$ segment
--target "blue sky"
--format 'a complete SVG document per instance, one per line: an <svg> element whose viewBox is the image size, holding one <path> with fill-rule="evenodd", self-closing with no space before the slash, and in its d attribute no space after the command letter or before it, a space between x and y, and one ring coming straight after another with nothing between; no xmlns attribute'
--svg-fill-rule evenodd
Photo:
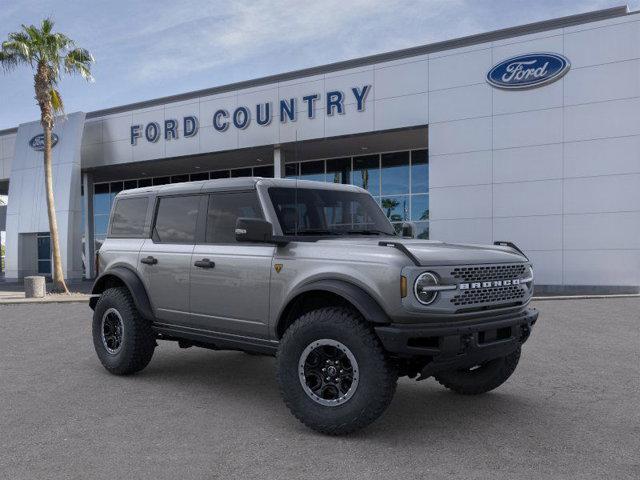
<svg viewBox="0 0 640 480"><path fill-rule="evenodd" d="M67 112L94 110L293 70L561 16L620 5L620 0L338 0L295 1L291 0L209 1L87 1L69 0L59 1L0 0L0 39L4 40L9 32L18 30L22 23L33 23L48 15L54 18L57 28L91 51L96 59L94 70L95 82L89 85L78 79L64 79L61 89ZM19 69L7 74L0 71L0 130L37 119L39 115L34 101L31 74L27 69ZM640 0L627 2L632 10L640 7Z"/></svg>

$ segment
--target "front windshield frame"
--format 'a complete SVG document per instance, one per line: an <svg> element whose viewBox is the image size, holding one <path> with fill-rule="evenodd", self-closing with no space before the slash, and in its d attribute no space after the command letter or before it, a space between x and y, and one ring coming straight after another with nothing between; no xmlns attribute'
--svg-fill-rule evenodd
<svg viewBox="0 0 640 480"><path fill-rule="evenodd" d="M378 204L369 193L351 190L341 189L302 187L268 186L266 193L283 235L289 237L323 237L357 235L373 235L396 236L395 229Z"/></svg>

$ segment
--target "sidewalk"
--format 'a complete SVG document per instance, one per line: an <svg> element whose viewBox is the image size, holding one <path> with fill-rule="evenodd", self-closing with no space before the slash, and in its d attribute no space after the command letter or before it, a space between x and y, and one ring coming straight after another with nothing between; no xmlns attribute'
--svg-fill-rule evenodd
<svg viewBox="0 0 640 480"><path fill-rule="evenodd" d="M88 303L93 282L91 281L82 281L80 282L70 282L68 286L70 293L69 295L63 294L55 294L49 293L43 298L25 298L23 283L7 282L0 282L0 305L30 303ZM46 289L48 293L51 290L51 283L46 283Z"/></svg>

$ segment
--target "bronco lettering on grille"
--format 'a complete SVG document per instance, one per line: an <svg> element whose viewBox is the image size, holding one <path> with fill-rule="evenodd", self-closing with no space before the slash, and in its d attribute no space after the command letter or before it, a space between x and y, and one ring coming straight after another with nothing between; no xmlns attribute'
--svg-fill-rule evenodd
<svg viewBox="0 0 640 480"><path fill-rule="evenodd" d="M479 282L467 283L459 283L459 290L466 290L484 288L498 287L507 286L518 285L521 283L519 279L510 279L506 280L499 280Z"/></svg>

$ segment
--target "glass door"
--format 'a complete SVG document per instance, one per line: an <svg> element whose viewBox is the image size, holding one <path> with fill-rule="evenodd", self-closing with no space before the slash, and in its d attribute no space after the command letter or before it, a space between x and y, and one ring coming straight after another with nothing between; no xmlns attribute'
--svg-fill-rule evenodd
<svg viewBox="0 0 640 480"><path fill-rule="evenodd" d="M38 266L38 273L41 274L50 276L52 271L52 255L50 237L50 232L37 233L37 244Z"/></svg>

